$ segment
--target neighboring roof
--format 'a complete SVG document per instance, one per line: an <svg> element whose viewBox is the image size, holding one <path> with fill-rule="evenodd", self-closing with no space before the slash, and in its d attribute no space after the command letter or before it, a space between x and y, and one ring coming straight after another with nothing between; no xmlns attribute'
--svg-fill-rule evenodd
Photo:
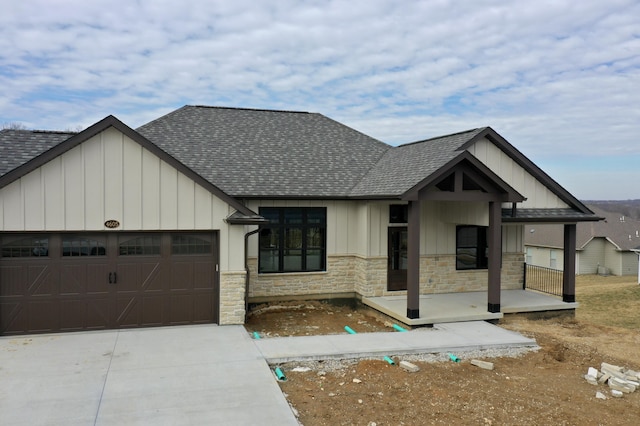
<svg viewBox="0 0 640 426"><path fill-rule="evenodd" d="M45 131L35 130L20 130L4 129L0 131L0 177L26 163L46 151L58 144L74 135L76 133L68 132Z"/></svg>
<svg viewBox="0 0 640 426"><path fill-rule="evenodd" d="M385 197L400 196L453 159L461 153L460 148L484 129L473 129L467 131L403 145L388 150L378 162L360 181L353 189L350 195L356 197L372 196L377 197Z"/></svg>
<svg viewBox="0 0 640 426"><path fill-rule="evenodd" d="M576 248L583 249L593 238L604 238L608 240L620 250L629 250L637 248L640 244L640 221L633 218L625 217L618 213L614 212L606 211L594 205L587 205L596 215L605 218L601 221L584 223L578 223L576 227ZM563 248L563 234L561 225L527 225L525 231L525 245Z"/></svg>
<svg viewBox="0 0 640 426"><path fill-rule="evenodd" d="M306 198L347 197L352 189L391 147L379 141L317 113L195 106L185 106L138 128L138 132L227 193L237 198Z"/></svg>

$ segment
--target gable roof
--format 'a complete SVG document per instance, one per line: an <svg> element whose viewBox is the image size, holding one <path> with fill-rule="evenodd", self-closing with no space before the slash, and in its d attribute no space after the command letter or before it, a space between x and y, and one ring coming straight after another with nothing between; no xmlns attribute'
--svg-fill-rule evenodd
<svg viewBox="0 0 640 426"><path fill-rule="evenodd" d="M101 132L112 127L124 134L196 182L233 207L247 217L253 217L257 215L241 203L223 192L213 184L197 174L186 166L116 118L112 114L81 132L56 143L53 137L49 138L43 137L41 141L37 136L39 143L33 142L36 155L27 161L22 161L19 166L8 171L0 176L0 188L5 186L84 142ZM52 146L46 149L47 141Z"/></svg>
<svg viewBox="0 0 640 426"><path fill-rule="evenodd" d="M349 196L351 190L392 147L317 113L196 106L185 106L138 128L138 132L228 194L240 198L339 198Z"/></svg>
<svg viewBox="0 0 640 426"><path fill-rule="evenodd" d="M504 220L511 222L573 222L599 219L586 207L492 129L485 127L393 147L317 113L200 106L185 106L133 130L111 115L77 135L64 134L45 136L33 152L28 144L15 144L13 149L24 148L15 161L4 164L4 174L0 174L0 187L112 125L236 208L243 216L232 220L254 220L255 213L244 207L240 199L256 198L269 199L345 199L349 198L380 199L415 199L424 188L426 197L444 199L451 194L451 177L467 189L465 182L476 180L467 195L477 199L507 202L520 202L525 198L466 150L485 137L566 203L570 209L514 209L502 211Z"/></svg>
<svg viewBox="0 0 640 426"><path fill-rule="evenodd" d="M473 129L467 131L417 142L401 145L387 151L374 167L367 173L353 189L349 195L356 197L399 197L446 164L461 153L460 148L483 129Z"/></svg>
<svg viewBox="0 0 640 426"><path fill-rule="evenodd" d="M0 131L0 177L17 168L74 135L76 132L39 131L37 130L19 130L5 129Z"/></svg>

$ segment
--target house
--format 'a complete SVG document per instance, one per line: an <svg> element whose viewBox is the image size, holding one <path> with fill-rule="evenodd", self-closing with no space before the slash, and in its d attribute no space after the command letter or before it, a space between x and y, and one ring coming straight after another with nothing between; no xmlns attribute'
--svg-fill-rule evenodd
<svg viewBox="0 0 640 426"><path fill-rule="evenodd" d="M595 205L591 205L587 207L597 215L603 217L604 221L578 223L576 230L576 248L575 273L579 275L587 274L616 275L635 275L638 271L638 256L636 252L640 247L640 221L631 217L626 217L620 213L605 210ZM526 263L559 270L564 270L563 257L563 246L561 230L557 225L527 225L525 229L525 239Z"/></svg>
<svg viewBox="0 0 640 426"><path fill-rule="evenodd" d="M399 296L406 300L406 319L420 319L420 295L482 291L487 312L500 313L502 290L523 288L524 224L545 222L563 224L565 265L574 261L576 223L599 218L490 127L481 128L393 147L316 113L194 106L185 106L134 130L111 115L77 134L4 129L0 134L0 334L80 330L198 323L243 324L248 303L268 299ZM575 302L575 276L565 273L562 292L566 304Z"/></svg>

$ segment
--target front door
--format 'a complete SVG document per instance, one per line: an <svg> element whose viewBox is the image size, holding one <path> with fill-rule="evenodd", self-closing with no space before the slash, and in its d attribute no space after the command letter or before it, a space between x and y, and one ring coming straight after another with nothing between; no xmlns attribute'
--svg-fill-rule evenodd
<svg viewBox="0 0 640 426"><path fill-rule="evenodd" d="M388 291L407 290L407 227L388 227L388 238Z"/></svg>

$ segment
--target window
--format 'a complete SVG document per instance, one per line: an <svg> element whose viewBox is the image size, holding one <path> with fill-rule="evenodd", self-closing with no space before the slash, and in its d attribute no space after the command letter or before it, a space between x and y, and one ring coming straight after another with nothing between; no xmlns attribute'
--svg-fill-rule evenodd
<svg viewBox="0 0 640 426"><path fill-rule="evenodd" d="M259 273L325 271L326 243L326 208L260 208L260 215L269 220L268 224L262 227L259 238Z"/></svg>
<svg viewBox="0 0 640 426"><path fill-rule="evenodd" d="M207 240L205 236L179 235L172 235L172 252L174 255L187 254L185 255L201 254L203 255L212 253L212 247L211 242Z"/></svg>
<svg viewBox="0 0 640 426"><path fill-rule="evenodd" d="M550 255L549 268L554 269L558 268L557 267L557 258L556 251L554 250L550 250Z"/></svg>
<svg viewBox="0 0 640 426"><path fill-rule="evenodd" d="M456 230L456 270L483 269L487 269L488 265L487 250L487 227L475 226L458 226Z"/></svg>
<svg viewBox="0 0 640 426"><path fill-rule="evenodd" d="M26 237L3 244L1 254L2 257L37 257L48 256L48 237Z"/></svg>
<svg viewBox="0 0 640 426"><path fill-rule="evenodd" d="M394 204L389 206L389 222L392 223L403 223L403 224L408 222L408 204L400 205Z"/></svg>
<svg viewBox="0 0 640 426"><path fill-rule="evenodd" d="M123 256L136 255L160 255L160 235L149 235L151 236L129 237L119 237L119 255Z"/></svg>
<svg viewBox="0 0 640 426"><path fill-rule="evenodd" d="M63 236L62 241L62 256L66 257L87 256L102 256L106 255L105 245L104 242L89 238L74 236Z"/></svg>

